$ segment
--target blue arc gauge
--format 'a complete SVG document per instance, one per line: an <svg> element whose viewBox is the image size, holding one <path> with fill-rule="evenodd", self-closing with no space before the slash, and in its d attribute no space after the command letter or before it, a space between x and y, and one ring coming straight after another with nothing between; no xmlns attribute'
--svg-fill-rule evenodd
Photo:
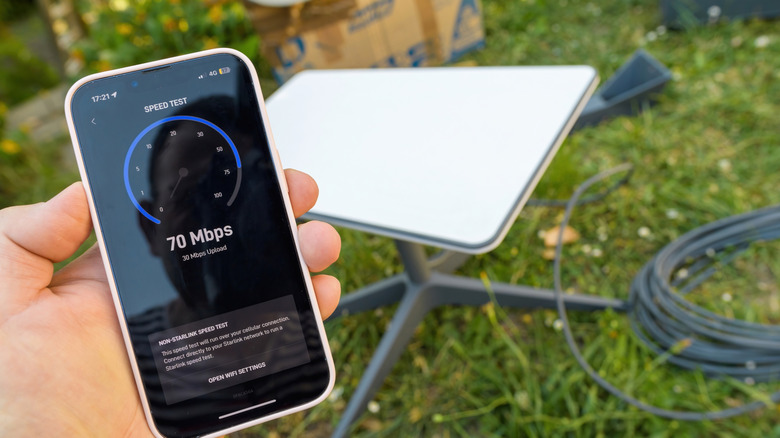
<svg viewBox="0 0 780 438"><path fill-rule="evenodd" d="M144 217L159 225L168 215L195 207L220 208L230 207L236 199L241 183L241 161L235 144L223 130L213 123L198 117L181 115L161 119L149 125L136 136L127 153L124 163L124 182L127 193L132 203Z"/></svg>

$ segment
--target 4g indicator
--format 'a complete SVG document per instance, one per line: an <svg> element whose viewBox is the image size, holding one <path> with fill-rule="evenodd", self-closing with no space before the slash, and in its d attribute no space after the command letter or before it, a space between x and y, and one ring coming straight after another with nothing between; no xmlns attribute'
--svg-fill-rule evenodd
<svg viewBox="0 0 780 438"><path fill-rule="evenodd" d="M230 207L236 198L241 184L241 161L234 142L221 128L209 121L193 116L179 115L161 119L144 128L135 138L128 150L124 163L124 180L127 193L132 203L145 218L159 225L164 219L175 212L177 203L184 199L211 204L215 207Z"/></svg>

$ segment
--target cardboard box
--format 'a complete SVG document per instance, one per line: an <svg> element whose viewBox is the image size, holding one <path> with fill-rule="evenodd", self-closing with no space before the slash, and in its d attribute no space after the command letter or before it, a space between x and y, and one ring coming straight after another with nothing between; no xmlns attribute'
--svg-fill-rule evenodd
<svg viewBox="0 0 780 438"><path fill-rule="evenodd" d="M483 47L484 39L480 0L314 0L285 8L272 8L261 6L246 0L245 5L251 19L261 38L263 56L271 62L277 82L282 83L295 73L304 69L431 66L453 61L467 52Z"/></svg>

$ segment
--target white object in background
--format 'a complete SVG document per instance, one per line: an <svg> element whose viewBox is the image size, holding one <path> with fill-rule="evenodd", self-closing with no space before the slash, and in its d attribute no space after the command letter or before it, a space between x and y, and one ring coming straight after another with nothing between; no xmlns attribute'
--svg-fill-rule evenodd
<svg viewBox="0 0 780 438"><path fill-rule="evenodd" d="M595 70L588 66L552 66L548 67L472 67L303 71L294 76L266 101L274 138L284 166L308 172L319 182L320 196L309 217L369 232L463 252L478 253L489 251L500 243L598 83Z"/></svg>

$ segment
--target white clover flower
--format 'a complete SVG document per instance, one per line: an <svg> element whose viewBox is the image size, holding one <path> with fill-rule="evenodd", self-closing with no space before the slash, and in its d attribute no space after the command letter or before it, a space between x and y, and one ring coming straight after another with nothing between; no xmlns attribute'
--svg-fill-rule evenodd
<svg viewBox="0 0 780 438"><path fill-rule="evenodd" d="M719 18L722 12L721 8L717 5L713 5L708 8L707 12L710 19L715 19Z"/></svg>
<svg viewBox="0 0 780 438"><path fill-rule="evenodd" d="M645 40L649 42L652 42L657 40L658 36L658 34L654 31L649 31L645 36Z"/></svg>
<svg viewBox="0 0 780 438"><path fill-rule="evenodd" d="M600 242L604 242L608 240L608 238L607 227L606 227L602 225L597 230L598 239Z"/></svg>
<svg viewBox="0 0 780 438"><path fill-rule="evenodd" d="M768 46L770 42L770 37L765 35L764 35L757 37L754 43L755 47L758 48L764 48Z"/></svg>
<svg viewBox="0 0 780 438"><path fill-rule="evenodd" d="M344 391L344 387L337 387L332 390L332 391L328 397L329 401L334 402L340 400L342 396Z"/></svg>

